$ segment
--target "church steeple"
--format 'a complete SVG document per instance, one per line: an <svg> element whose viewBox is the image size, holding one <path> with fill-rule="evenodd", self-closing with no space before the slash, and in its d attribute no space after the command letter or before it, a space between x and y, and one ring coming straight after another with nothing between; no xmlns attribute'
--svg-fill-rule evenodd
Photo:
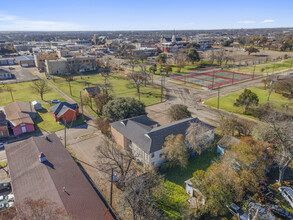
<svg viewBox="0 0 293 220"><path fill-rule="evenodd" d="M176 41L175 32L175 28L174 31L171 41L173 43L177 42Z"/></svg>

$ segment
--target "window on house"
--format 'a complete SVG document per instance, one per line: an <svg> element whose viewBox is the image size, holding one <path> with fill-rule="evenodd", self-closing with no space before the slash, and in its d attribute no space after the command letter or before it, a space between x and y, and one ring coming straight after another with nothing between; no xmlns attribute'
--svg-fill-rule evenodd
<svg viewBox="0 0 293 220"><path fill-rule="evenodd" d="M156 155L154 153L151 153L151 158L152 158Z"/></svg>

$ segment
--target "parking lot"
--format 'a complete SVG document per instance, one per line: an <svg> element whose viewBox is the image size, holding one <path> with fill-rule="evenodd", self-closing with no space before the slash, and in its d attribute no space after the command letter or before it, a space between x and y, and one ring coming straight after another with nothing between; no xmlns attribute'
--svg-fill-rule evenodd
<svg viewBox="0 0 293 220"><path fill-rule="evenodd" d="M17 65L11 65L13 66L0 66L0 68L8 71L12 73L15 77L14 79L4 80L0 81L0 84L9 84L21 82L24 82L36 80L38 79L38 77L30 72L31 68L22 68L21 66ZM8 68L10 67L10 69Z"/></svg>

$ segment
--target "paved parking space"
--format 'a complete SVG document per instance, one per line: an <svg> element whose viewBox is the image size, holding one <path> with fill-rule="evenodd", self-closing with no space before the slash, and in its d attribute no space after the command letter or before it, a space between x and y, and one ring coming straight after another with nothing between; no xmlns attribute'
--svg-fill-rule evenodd
<svg viewBox="0 0 293 220"><path fill-rule="evenodd" d="M0 81L0 84L8 84L20 82L24 82L36 80L38 79L38 77L30 72L31 68L22 68L21 66L17 65L13 65L12 68L14 68L13 70L9 70L9 66L1 66L0 68L3 69L7 70L13 74L15 75L15 79L5 80Z"/></svg>

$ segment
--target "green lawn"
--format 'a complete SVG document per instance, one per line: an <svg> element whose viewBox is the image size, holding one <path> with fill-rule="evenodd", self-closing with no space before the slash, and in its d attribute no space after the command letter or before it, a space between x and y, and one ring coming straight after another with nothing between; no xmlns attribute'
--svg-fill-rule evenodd
<svg viewBox="0 0 293 220"><path fill-rule="evenodd" d="M90 87L95 86L102 83L103 78L98 74L94 74L90 75L82 76L78 76L74 77L74 81L70 82L72 90L72 97L70 94L69 83L61 77L54 76L55 82L53 82L58 88L65 92L70 96L76 101L79 102L80 100L79 95L80 97L80 91L89 86ZM112 94L117 97L132 97L138 99L138 95L134 86L131 82L124 77L116 74L112 74L110 78L110 82L112 86L113 90ZM141 101L145 103L147 107L148 106L160 102L160 96L161 92L159 86L149 85L145 86L141 86L140 91L141 89Z"/></svg>
<svg viewBox="0 0 293 220"><path fill-rule="evenodd" d="M256 64L254 68L254 65L245 67L235 68L237 69L231 68L228 70L233 71L239 72L253 74L251 73L255 72L255 74L265 75L268 73L269 73L290 69L291 64L291 60L283 60L274 62L269 62L262 64ZM263 71L261 70L264 69ZM255 67L255 71L254 69Z"/></svg>
<svg viewBox="0 0 293 220"><path fill-rule="evenodd" d="M203 154L199 156L195 156L194 158L190 159L186 168L177 167L169 168L165 174L165 179L164 186L165 192L163 197L158 204L163 211L167 214L169 218L174 219L181 219L180 211L181 211L183 207L187 205L187 201L190 197L185 190L185 181L191 178L193 174L196 170L206 170L210 166L212 162L217 156L217 154L215 150L211 151L207 151L203 153Z"/></svg>
<svg viewBox="0 0 293 220"><path fill-rule="evenodd" d="M192 177L193 173L197 170L205 170L211 165L213 158L214 160L217 156L216 150L212 150L214 151L209 151L203 152L200 156L196 156L188 161L188 164L186 168L176 167L168 169L168 170L165 175L165 178L171 182L172 182L180 186L185 188L185 183L183 182Z"/></svg>
<svg viewBox="0 0 293 220"><path fill-rule="evenodd" d="M163 193L164 196L158 201L156 205L162 210L163 210L170 220L171 219L181 219L181 216L180 211L181 211L183 207L187 205L187 201L190 197L185 191L185 189L181 187L176 184L169 181L165 181L163 185L164 192Z"/></svg>
<svg viewBox="0 0 293 220"><path fill-rule="evenodd" d="M243 91L244 90L239 90L241 91L234 92L229 94L225 96L220 96L220 108L228 111L240 114L244 114L244 107L238 107L234 106L234 104L236 100ZM270 103L271 103L278 109L284 108L285 105L292 106L293 102L280 94L273 92L270 97ZM270 91L259 88L250 88L252 92L256 93L258 95L259 101L260 104L265 103L267 102L268 94L268 92ZM213 98L205 101L205 104L210 106L217 107L218 99L217 97Z"/></svg>
<svg viewBox="0 0 293 220"><path fill-rule="evenodd" d="M41 101L41 99L39 95L34 93L33 92L31 88L32 82L22 82L24 83L19 83L3 85L0 86L0 106L6 105L14 101L12 100L11 94L8 90L10 87L12 91L12 95L15 101L22 101L27 102L36 100ZM65 101L65 99L52 89L50 92L44 95L44 100L49 101L53 99L58 99L62 101Z"/></svg>
<svg viewBox="0 0 293 220"><path fill-rule="evenodd" d="M51 132L55 132L64 129L64 125L60 124L57 122L55 122L51 115L49 111L50 104L46 104L42 105L43 109L38 111L38 113L36 119L34 119L35 125L36 130L39 131L43 132L46 131ZM67 128L76 126L84 123L85 121L80 113L76 121L67 124Z"/></svg>

